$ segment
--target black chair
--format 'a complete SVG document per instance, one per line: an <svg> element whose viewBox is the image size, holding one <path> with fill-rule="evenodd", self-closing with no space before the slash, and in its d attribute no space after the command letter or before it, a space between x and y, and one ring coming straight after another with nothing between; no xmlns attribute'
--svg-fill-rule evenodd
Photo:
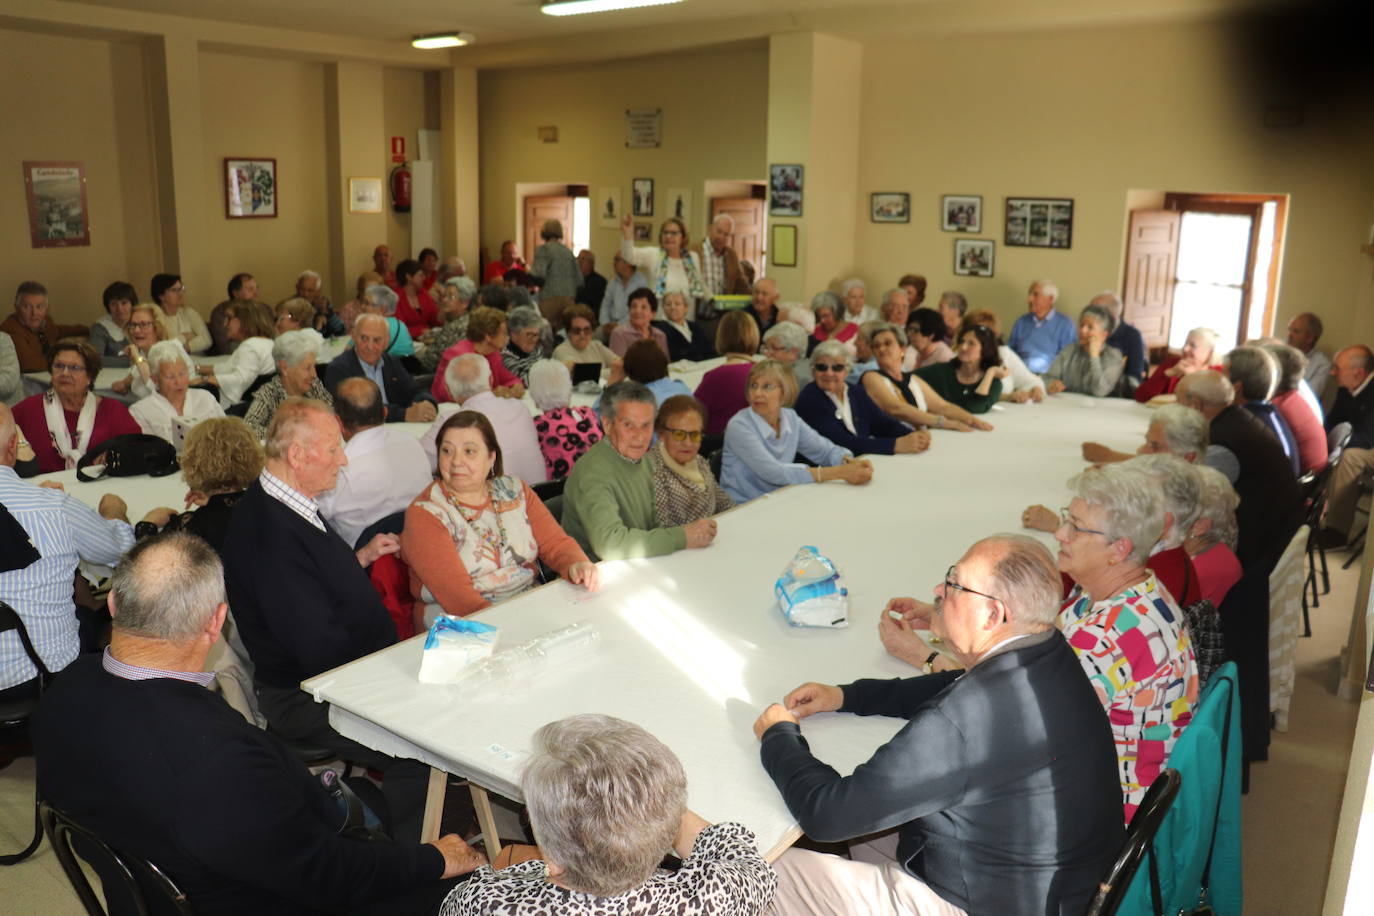
<svg viewBox="0 0 1374 916"><path fill-rule="evenodd" d="M0 730L17 730L27 728L28 723L40 700L42 691L52 676L34 647L19 615L10 605L0 601L0 633L15 631L26 654L39 673L36 695L30 697L0 701ZM35 789L35 808L34 835L27 847L15 854L0 856L0 865L11 865L21 862L33 854L41 843L42 833L39 816L37 795Z"/></svg>
<svg viewBox="0 0 1374 916"><path fill-rule="evenodd" d="M552 498L562 496L566 485L566 477L553 480L530 486L534 493L547 505Z"/></svg>
<svg viewBox="0 0 1374 916"><path fill-rule="evenodd" d="M715 449L708 454L708 464L715 479L719 482L721 477L723 461L723 449Z"/></svg>
<svg viewBox="0 0 1374 916"><path fill-rule="evenodd" d="M1128 826L1124 844L1100 885L1087 911L1086 916L1113 916L1120 906L1142 861L1149 855L1153 887L1159 886L1153 871L1157 868L1153 853L1153 840L1179 791L1182 781L1179 771L1165 768L1154 780ZM1153 895L1158 899L1157 889Z"/></svg>
<svg viewBox="0 0 1374 916"><path fill-rule="evenodd" d="M170 877L153 863L132 855L115 851L96 834L45 802L39 804L39 818L65 874L85 909L92 916L105 916L113 912L132 912L140 916L168 913L180 916L194 916L194 911L187 897ZM90 863L101 880L106 901L117 900L126 906L111 903L108 911L82 869L78 856Z"/></svg>
<svg viewBox="0 0 1374 916"><path fill-rule="evenodd" d="M1318 535L1321 528L1320 523L1330 479L1350 438L1351 428L1349 423L1342 423L1328 433L1328 461L1323 469L1303 476L1299 481L1307 513L1305 522L1310 529L1306 548L1308 569L1303 595L1304 636L1311 636L1309 607L1319 607L1320 596L1329 593L1330 586L1326 552ZM1318 563L1320 564L1321 586L1318 587Z"/></svg>

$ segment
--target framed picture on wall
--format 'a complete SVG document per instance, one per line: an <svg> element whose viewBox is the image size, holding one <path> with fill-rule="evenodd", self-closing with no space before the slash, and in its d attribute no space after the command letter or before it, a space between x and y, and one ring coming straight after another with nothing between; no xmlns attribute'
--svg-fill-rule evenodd
<svg viewBox="0 0 1374 916"><path fill-rule="evenodd" d="M636 217L647 216L654 216L654 180L649 178L634 178L632 182L632 215Z"/></svg>
<svg viewBox="0 0 1374 916"><path fill-rule="evenodd" d="M377 214L383 212L383 199L382 180L378 178L349 178L349 212Z"/></svg>
<svg viewBox="0 0 1374 916"><path fill-rule="evenodd" d="M1005 243L1010 246L1054 248L1071 249L1074 205L1074 199L1020 198L1008 197L1006 201Z"/></svg>
<svg viewBox="0 0 1374 916"><path fill-rule="evenodd" d="M982 232L982 197L978 195L946 195L942 196L941 213L942 231L948 231L978 233Z"/></svg>
<svg viewBox="0 0 1374 916"><path fill-rule="evenodd" d="M32 248L90 246L90 237L84 164L78 162L24 161L22 165L26 190Z"/></svg>
<svg viewBox="0 0 1374 916"><path fill-rule="evenodd" d="M968 239L959 238L954 240L954 273L959 276L982 277L989 278L994 275L994 242L990 240Z"/></svg>
<svg viewBox="0 0 1374 916"><path fill-rule="evenodd" d="M652 237L652 224L647 222L635 222L633 225L633 236L635 241L649 241Z"/></svg>
<svg viewBox="0 0 1374 916"><path fill-rule="evenodd" d="M235 158L225 157L224 161L226 218L275 218L278 214L279 193L275 158Z"/></svg>
<svg viewBox="0 0 1374 916"><path fill-rule="evenodd" d="M782 267L795 267L797 263L797 226L774 223L771 227L769 261L773 266Z"/></svg>
<svg viewBox="0 0 1374 916"><path fill-rule="evenodd" d="M910 219L910 194L903 192L877 192L870 195L871 221L875 223L908 223Z"/></svg>
<svg viewBox="0 0 1374 916"><path fill-rule="evenodd" d="M621 202L621 187L604 187L597 189L596 196L593 201L593 205L596 209L598 226L602 228L619 228L622 215Z"/></svg>
<svg viewBox="0 0 1374 916"><path fill-rule="evenodd" d="M684 225L691 226L691 193L688 188L668 189L666 198L667 206L664 217L675 217L683 221Z"/></svg>
<svg viewBox="0 0 1374 916"><path fill-rule="evenodd" d="M800 217L803 212L804 167L799 164L770 164L769 205L769 216Z"/></svg>

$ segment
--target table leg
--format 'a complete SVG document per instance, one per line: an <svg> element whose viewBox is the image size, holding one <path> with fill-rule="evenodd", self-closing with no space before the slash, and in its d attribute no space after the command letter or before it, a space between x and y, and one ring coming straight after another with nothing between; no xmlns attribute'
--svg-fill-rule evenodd
<svg viewBox="0 0 1374 916"><path fill-rule="evenodd" d="M420 839L421 844L431 842L439 838L447 784L448 773L432 766L429 778Z"/></svg>
<svg viewBox="0 0 1374 916"><path fill-rule="evenodd" d="M489 861L495 861L496 857L500 852L501 848L499 833L496 826L487 791L473 782L469 786L472 800L486 849L486 853Z"/></svg>

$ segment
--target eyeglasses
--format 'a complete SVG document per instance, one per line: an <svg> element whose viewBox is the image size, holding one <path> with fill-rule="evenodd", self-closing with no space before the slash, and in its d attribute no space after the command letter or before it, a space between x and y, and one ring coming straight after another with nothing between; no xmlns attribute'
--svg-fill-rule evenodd
<svg viewBox="0 0 1374 916"><path fill-rule="evenodd" d="M679 442L687 441L694 442L700 442L704 432L700 430L692 430L674 429L665 427L661 430L666 434L670 435L673 439Z"/></svg>
<svg viewBox="0 0 1374 916"><path fill-rule="evenodd" d="M946 588L966 592L970 594L985 598L992 601L1001 601L1001 599L983 592L977 591L962 585L953 580L953 577L957 564L949 567L944 578L943 583Z"/></svg>
<svg viewBox="0 0 1374 916"><path fill-rule="evenodd" d="M126 326L133 329L148 329L154 327L154 322L150 320L145 321L129 321Z"/></svg>
<svg viewBox="0 0 1374 916"><path fill-rule="evenodd" d="M1059 516L1061 528L1067 526L1078 535L1087 534L1094 534L1106 537L1108 536L1106 532L1098 530L1085 528L1080 526L1072 520L1069 508L1065 507L1061 508Z"/></svg>
<svg viewBox="0 0 1374 916"><path fill-rule="evenodd" d="M747 385L748 391L758 391L766 393L776 392L781 390L781 386L773 382L754 382Z"/></svg>
<svg viewBox="0 0 1374 916"><path fill-rule="evenodd" d="M183 284L179 284L172 287L168 288L167 292L181 293L186 291L186 286Z"/></svg>
<svg viewBox="0 0 1374 916"><path fill-rule="evenodd" d="M85 373L87 370L85 364L71 364L56 362L52 364L52 370L53 374L64 373Z"/></svg>
<svg viewBox="0 0 1374 916"><path fill-rule="evenodd" d="M837 372L842 372L846 370L846 365L842 363L838 364L813 363L813 369L818 372L824 372L828 371Z"/></svg>
<svg viewBox="0 0 1374 916"><path fill-rule="evenodd" d="M578 335L591 333L592 329L591 325L581 326L575 326L570 327L570 334L576 334Z"/></svg>

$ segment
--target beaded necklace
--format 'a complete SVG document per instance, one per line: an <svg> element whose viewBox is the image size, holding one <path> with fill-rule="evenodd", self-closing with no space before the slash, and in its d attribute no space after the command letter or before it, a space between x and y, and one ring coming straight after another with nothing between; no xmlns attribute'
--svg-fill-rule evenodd
<svg viewBox="0 0 1374 916"><path fill-rule="evenodd" d="M482 517L485 506L477 508L473 517L469 518L470 509L461 502L456 495L449 492L446 486L441 485L444 493L476 538L495 552L495 561L498 566L502 565L502 559L508 547L508 537L500 512L496 509L489 482L486 487L488 500L486 505L490 506L494 517L499 535L494 535L488 528L480 528L474 523Z"/></svg>

